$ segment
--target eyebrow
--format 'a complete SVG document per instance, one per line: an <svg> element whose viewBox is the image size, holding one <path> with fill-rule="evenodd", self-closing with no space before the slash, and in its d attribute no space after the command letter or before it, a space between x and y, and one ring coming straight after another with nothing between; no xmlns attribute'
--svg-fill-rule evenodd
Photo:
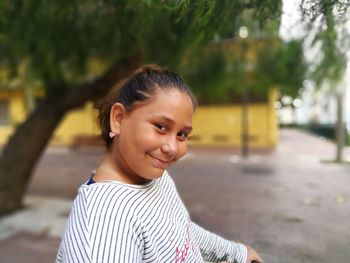
<svg viewBox="0 0 350 263"><path fill-rule="evenodd" d="M156 117L158 117L163 118L165 121L170 123L173 124L175 123L175 121L168 117L164 115L160 115ZM183 129L190 131L192 131L193 127L192 129L192 126L185 126L185 128Z"/></svg>

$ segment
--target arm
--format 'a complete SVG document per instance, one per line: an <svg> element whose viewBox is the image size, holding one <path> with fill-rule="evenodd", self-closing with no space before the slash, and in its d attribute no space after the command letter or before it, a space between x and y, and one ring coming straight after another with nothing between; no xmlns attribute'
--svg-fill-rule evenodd
<svg viewBox="0 0 350 263"><path fill-rule="evenodd" d="M229 241L202 228L196 224L192 222L191 227L192 237L193 237L201 252L204 259L210 261L216 262L221 261L226 261L232 263L246 263L248 258L247 253L247 247L241 244L236 243Z"/></svg>

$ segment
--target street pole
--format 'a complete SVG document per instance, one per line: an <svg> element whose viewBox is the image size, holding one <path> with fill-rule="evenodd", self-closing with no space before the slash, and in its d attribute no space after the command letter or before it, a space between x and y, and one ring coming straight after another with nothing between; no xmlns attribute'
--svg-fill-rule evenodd
<svg viewBox="0 0 350 263"><path fill-rule="evenodd" d="M241 44L240 48L241 56L242 70L241 93L242 91L241 122L241 156L244 158L248 157L249 153L249 89L246 78L247 78L247 66L246 68L247 60L246 56L247 48L247 44L245 40L249 35L248 28L243 25L239 30L239 35L241 39Z"/></svg>
<svg viewBox="0 0 350 263"><path fill-rule="evenodd" d="M249 153L249 88L247 85L243 85L242 88L242 112L241 119L242 117L242 122L241 137L242 135L241 142L241 154L244 158L248 157Z"/></svg>

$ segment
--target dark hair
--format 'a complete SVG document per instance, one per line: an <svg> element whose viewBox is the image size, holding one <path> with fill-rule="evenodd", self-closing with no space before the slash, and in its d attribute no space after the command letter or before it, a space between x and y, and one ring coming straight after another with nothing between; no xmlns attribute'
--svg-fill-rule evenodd
<svg viewBox="0 0 350 263"><path fill-rule="evenodd" d="M105 140L108 150L112 143L113 139L109 137L110 127L110 113L112 105L118 102L124 105L127 111L131 111L135 105L136 102L143 102L150 98L157 89L167 90L172 89L176 89L187 94L191 99L194 110L197 106L197 100L188 86L179 75L166 69L160 67L156 65L151 64L149 65L145 65L138 69L127 79L118 83L112 90L105 99L98 104L99 114L99 122L102 138Z"/></svg>

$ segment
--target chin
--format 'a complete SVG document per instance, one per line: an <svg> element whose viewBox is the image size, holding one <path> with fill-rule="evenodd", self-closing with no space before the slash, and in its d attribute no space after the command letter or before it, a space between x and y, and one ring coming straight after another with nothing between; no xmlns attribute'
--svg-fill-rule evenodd
<svg viewBox="0 0 350 263"><path fill-rule="evenodd" d="M151 173L148 174L150 175L148 179L157 179L161 177L164 173L165 169L161 169L161 170Z"/></svg>

